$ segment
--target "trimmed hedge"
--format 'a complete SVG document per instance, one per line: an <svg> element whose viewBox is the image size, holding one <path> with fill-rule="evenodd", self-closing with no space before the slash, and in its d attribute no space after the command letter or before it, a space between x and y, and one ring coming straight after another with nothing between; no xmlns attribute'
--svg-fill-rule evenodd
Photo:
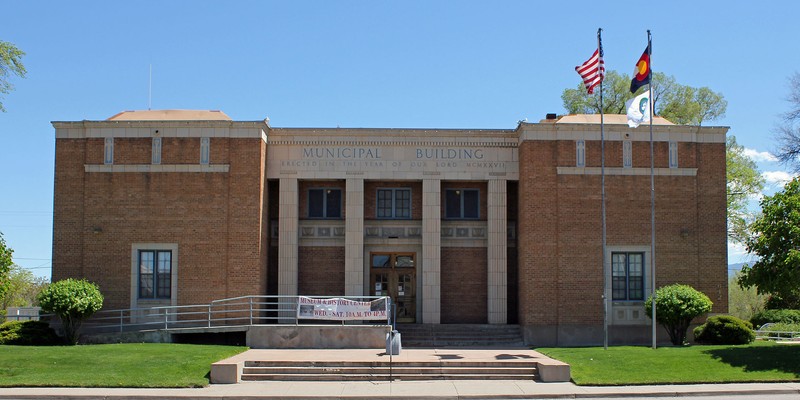
<svg viewBox="0 0 800 400"><path fill-rule="evenodd" d="M721 315L708 318L705 324L699 326L694 329L695 340L700 343L722 345L728 345L747 344L755 340L755 335L751 323L730 315Z"/></svg>
<svg viewBox="0 0 800 400"><path fill-rule="evenodd" d="M0 325L0 345L31 345L35 346L52 345L58 345L63 344L63 340L58 336L48 323L40 321L8 321Z"/></svg>
<svg viewBox="0 0 800 400"><path fill-rule="evenodd" d="M776 310L766 310L756 313L750 320L753 326L759 327L767 323L800 324L800 310L784 309L780 309Z"/></svg>

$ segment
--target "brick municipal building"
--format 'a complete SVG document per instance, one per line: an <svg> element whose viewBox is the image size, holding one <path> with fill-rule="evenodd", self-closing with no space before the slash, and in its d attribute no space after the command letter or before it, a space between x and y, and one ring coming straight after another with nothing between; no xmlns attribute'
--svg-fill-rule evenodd
<svg viewBox="0 0 800 400"><path fill-rule="evenodd" d="M652 262L655 257L657 287L676 282L692 285L713 299L713 313L727 312L726 177L725 127L680 126L660 118L654 120L656 254L651 253L650 131L647 125L629 129L624 115L605 115L607 237L606 266L602 267L601 168L601 135L598 115L549 116L538 123L521 122L512 129L277 128L267 121L234 121L220 111L155 110L123 112L102 121L53 122L56 132L53 259L53 280L82 276L98 284L105 297L105 309L197 304L246 295L392 296L397 305L397 322L417 324L519 324L526 344L547 345L595 344L603 341L603 292L608 293L610 343L647 343L651 324L642 303L652 291Z"/></svg>

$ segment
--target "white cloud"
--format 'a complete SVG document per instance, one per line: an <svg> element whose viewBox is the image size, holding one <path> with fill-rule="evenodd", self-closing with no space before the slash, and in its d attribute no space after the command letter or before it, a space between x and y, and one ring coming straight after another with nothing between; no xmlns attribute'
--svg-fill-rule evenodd
<svg viewBox="0 0 800 400"><path fill-rule="evenodd" d="M736 243L729 241L727 246L728 256L728 263L730 264L746 262L753 258L747 253L744 245Z"/></svg>
<svg viewBox="0 0 800 400"><path fill-rule="evenodd" d="M774 155L767 151L760 152L754 149L744 148L743 154L749 157L757 162L777 162L778 160Z"/></svg>
<svg viewBox="0 0 800 400"><path fill-rule="evenodd" d="M795 177L788 172L784 171L766 171L762 173L762 175L768 185L782 186Z"/></svg>

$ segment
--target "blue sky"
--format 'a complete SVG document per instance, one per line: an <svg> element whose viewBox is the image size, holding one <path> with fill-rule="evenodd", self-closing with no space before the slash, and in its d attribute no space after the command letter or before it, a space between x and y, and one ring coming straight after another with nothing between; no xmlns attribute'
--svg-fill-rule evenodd
<svg viewBox="0 0 800 400"><path fill-rule="evenodd" d="M795 38L799 2L682 1L644 3L602 2L340 1L217 1L84 1L66 2L18 1L4 3L0 40L13 42L26 53L27 79L11 78L17 89L2 100L8 112L0 114L0 229L15 252L15 262L41 276L50 275L54 149L54 130L49 121L102 120L124 110L147 109L149 69L152 64L152 109L221 109L235 120L261 120L269 116L272 126L462 128L513 128L521 118L537 121L550 112L565 113L560 98L563 89L581 82L574 70L594 50L596 30L602 26L606 67L629 74L646 45L646 29L653 31L653 69L674 76L681 84L710 87L728 100L727 116L710 124L731 127L730 133L756 157L773 193L788 176L781 165L768 160L775 147L773 129L786 109L787 81L800 64ZM729 263L744 261L739 248L731 247Z"/></svg>

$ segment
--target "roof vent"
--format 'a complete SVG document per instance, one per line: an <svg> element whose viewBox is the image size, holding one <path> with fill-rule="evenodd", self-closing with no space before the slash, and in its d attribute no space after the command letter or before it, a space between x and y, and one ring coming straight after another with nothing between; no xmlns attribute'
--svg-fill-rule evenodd
<svg viewBox="0 0 800 400"><path fill-rule="evenodd" d="M557 119L557 114L555 113L547 113L546 115L546 119L549 120L553 120Z"/></svg>

